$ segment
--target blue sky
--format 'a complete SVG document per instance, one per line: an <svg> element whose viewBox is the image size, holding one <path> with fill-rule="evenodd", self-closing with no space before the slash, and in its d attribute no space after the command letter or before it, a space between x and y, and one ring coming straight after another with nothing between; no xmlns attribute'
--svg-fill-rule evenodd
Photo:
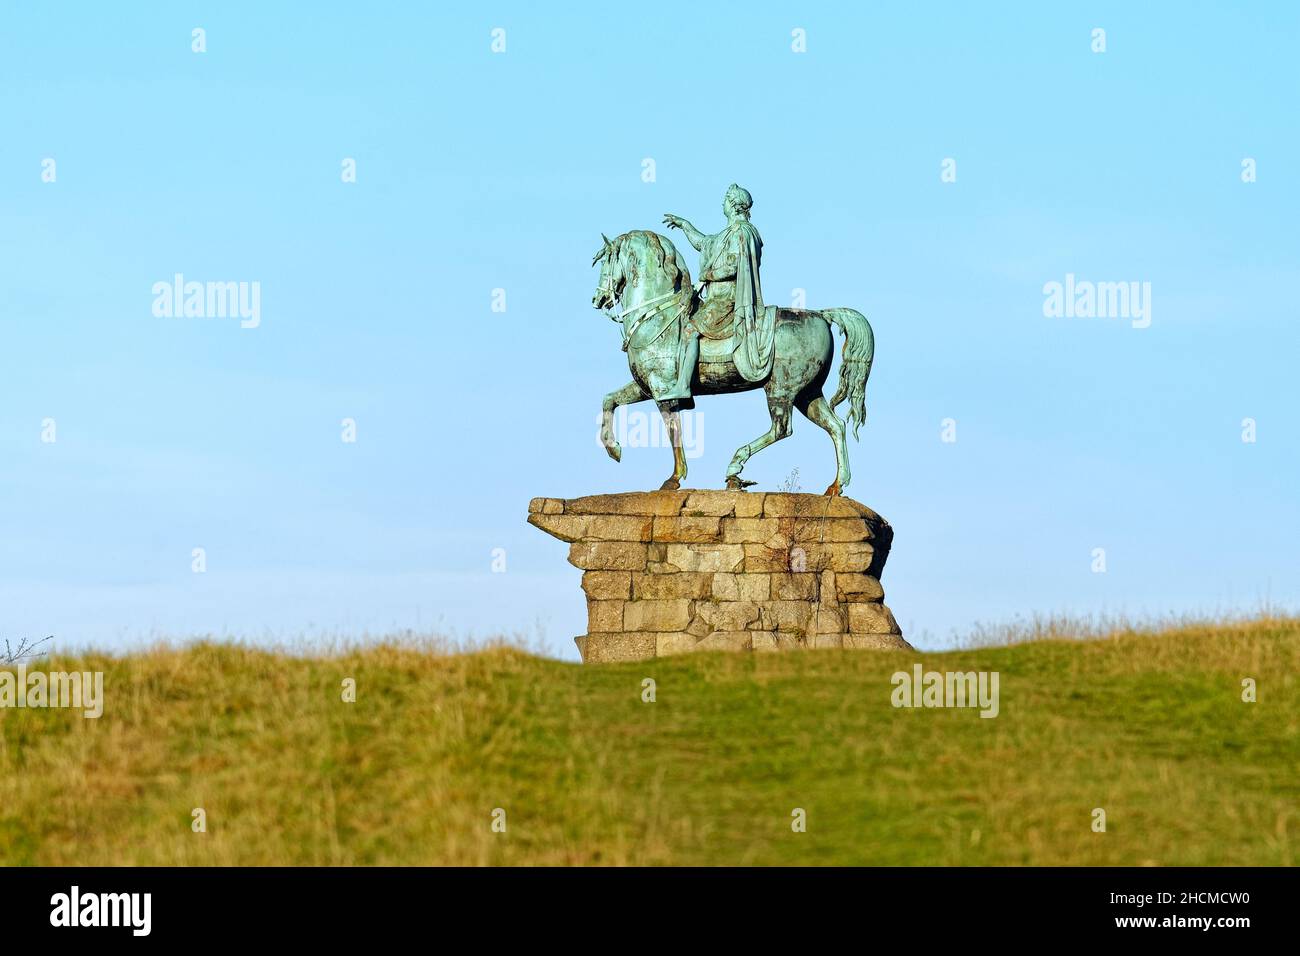
<svg viewBox="0 0 1300 956"><path fill-rule="evenodd" d="M437 629L461 637L522 633L569 660L586 614L565 546L525 524L528 499L657 487L671 467L666 448L630 448L616 465L595 444L600 397L629 380L616 329L590 307L599 234L654 227L669 210L715 231L723 189L735 180L753 192L768 302L806 288L808 307L853 306L871 318L878 344L850 494L888 517L898 534L884 579L888 601L913 644L942 648L975 623L1050 612L1212 613L1300 603L1296 378L1300 137L1295 119L1300 12L1291 4L936 4L816 6L800 4L486 5L473 11L428 5L100 4L4 5L0 53L0 632L112 647L210 633L257 639ZM733 450L768 428L763 398L755 393L700 401L702 441L687 484L718 488ZM152 286L179 273L192 280L260 282L262 322L154 316ZM1151 283L1152 320L1045 318L1043 285L1066 278ZM745 473L771 489L797 468L804 488L820 491L834 473L827 436L801 419L793 437L753 457ZM341 441L342 419L356 419L357 442ZM207 52L191 52L193 28L205 29ZM207 572L192 573L193 548L206 550ZM346 157L356 159L357 182L340 181ZM793 29L806 30L807 52L791 51ZM492 53L492 29L505 29L506 52ZM1242 182L1243 159L1256 160L1257 182ZM940 181L944 159L956 160L956 182ZM1256 421L1256 442L1241 441L1244 418ZM1106 52L1091 51L1096 27L1106 30Z"/></svg>

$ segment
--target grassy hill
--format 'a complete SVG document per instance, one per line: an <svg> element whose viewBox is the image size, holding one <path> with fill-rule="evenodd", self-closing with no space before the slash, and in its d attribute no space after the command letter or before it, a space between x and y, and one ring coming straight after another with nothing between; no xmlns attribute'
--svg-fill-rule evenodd
<svg viewBox="0 0 1300 956"><path fill-rule="evenodd" d="M1145 633L1122 631L1099 641L1053 640L940 654L824 651L785 654L709 655L588 668L505 650L446 656L391 645L310 658L209 643L124 657L50 658L33 667L105 670L105 714L95 721L61 710L0 710L0 862L19 864L1295 864L1300 826L1300 621L1286 619ZM890 675L919 661L928 669L1000 672L1000 716L982 720L974 709L894 709ZM1258 703L1241 701L1241 680L1257 681ZM192 833L192 808L206 811L207 833ZM356 703L341 701L341 681L356 679ZM1105 809L1107 832L1092 832L1092 810ZM793 809L806 810L807 832L792 832ZM506 833L490 829L495 808L505 809ZM656 681L656 702L641 700L646 676Z"/></svg>

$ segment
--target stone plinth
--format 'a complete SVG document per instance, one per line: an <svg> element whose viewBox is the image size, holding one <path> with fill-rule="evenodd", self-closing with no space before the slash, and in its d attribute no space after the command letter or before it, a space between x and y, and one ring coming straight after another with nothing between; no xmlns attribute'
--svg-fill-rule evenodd
<svg viewBox="0 0 1300 956"><path fill-rule="evenodd" d="M585 663L638 660L700 650L766 651L805 648L909 648L890 610L884 604L880 578L894 534L886 520L849 498L802 494L681 490L602 495L573 499L533 498L528 521L570 545L569 562L582 569L589 614L588 633L575 639Z"/></svg>

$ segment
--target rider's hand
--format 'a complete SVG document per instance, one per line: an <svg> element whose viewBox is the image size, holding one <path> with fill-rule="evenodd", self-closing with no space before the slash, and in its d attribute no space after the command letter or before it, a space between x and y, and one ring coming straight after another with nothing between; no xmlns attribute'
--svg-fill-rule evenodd
<svg viewBox="0 0 1300 956"><path fill-rule="evenodd" d="M680 217L673 214L664 214L663 223L671 228L683 228L683 224L684 220Z"/></svg>

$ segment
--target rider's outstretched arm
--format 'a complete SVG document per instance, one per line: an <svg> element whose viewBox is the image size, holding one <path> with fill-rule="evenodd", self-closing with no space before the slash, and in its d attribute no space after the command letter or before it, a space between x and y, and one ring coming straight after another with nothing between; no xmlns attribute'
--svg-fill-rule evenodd
<svg viewBox="0 0 1300 956"><path fill-rule="evenodd" d="M704 234L689 222L683 221L682 228L683 232L690 243L697 251L700 249L702 241L706 238Z"/></svg>
<svg viewBox="0 0 1300 956"><path fill-rule="evenodd" d="M706 236L688 221L681 217L674 214L669 213L664 215L664 223L669 226L681 229L692 246L698 251Z"/></svg>

